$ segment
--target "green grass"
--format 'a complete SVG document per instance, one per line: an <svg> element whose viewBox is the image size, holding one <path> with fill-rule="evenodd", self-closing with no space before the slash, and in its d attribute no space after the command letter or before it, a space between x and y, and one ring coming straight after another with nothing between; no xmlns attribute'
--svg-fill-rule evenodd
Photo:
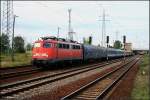
<svg viewBox="0 0 150 100"><path fill-rule="evenodd" d="M22 53L15 53L14 57L15 61L13 62L12 62L10 54L9 56L7 55L1 54L1 57L0 55L1 59L1 68L8 67L12 67L24 65L28 65L31 64L31 54L32 56L31 52L30 50L30 52Z"/></svg>
<svg viewBox="0 0 150 100"><path fill-rule="evenodd" d="M138 70L137 76L135 80L134 86L131 96L132 100L150 100L149 92L150 94L149 87L149 62L150 58L149 60L149 55L144 55L144 57L140 65L139 72Z"/></svg>

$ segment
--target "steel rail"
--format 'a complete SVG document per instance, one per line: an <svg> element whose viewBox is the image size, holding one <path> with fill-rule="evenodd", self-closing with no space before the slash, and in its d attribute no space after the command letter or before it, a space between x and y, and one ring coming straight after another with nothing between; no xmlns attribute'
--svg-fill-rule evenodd
<svg viewBox="0 0 150 100"><path fill-rule="evenodd" d="M82 68L76 68L78 69L73 69L68 71L64 71L59 73L47 75L41 77L35 78L30 79L16 82L8 84L2 85L0 85L0 89L9 88L14 86L23 84L28 83L33 81L37 81L43 79L53 77L57 75L61 75L66 73L76 71L82 69L84 69ZM99 63L97 64L87 65L89 66L85 67L84 68L88 68L94 66L101 64ZM112 63L116 61L116 62L120 60L119 59L111 61ZM100 63L102 64L106 63L107 62L102 62L104 63Z"/></svg>
<svg viewBox="0 0 150 100"><path fill-rule="evenodd" d="M7 70L14 69L18 69L26 67L29 67L33 65L29 64L28 65L24 65L12 67L7 67L7 66L3 68L1 66L0 70Z"/></svg>
<svg viewBox="0 0 150 100"><path fill-rule="evenodd" d="M96 100L99 100L104 98L108 93L109 92L110 92L113 87L127 74L128 71L129 73L129 71L133 66L139 62L139 60L137 60L134 62L130 65L129 64L129 68L128 68L118 77L117 78L117 79L110 84L107 88L104 88L106 89L102 91L96 98Z"/></svg>
<svg viewBox="0 0 150 100"><path fill-rule="evenodd" d="M35 68L37 69L26 70L22 71L10 72L8 73L0 74L1 75L0 79L12 78L15 77L29 74L39 72L39 70L42 68Z"/></svg>
<svg viewBox="0 0 150 100"><path fill-rule="evenodd" d="M108 65L115 62L116 61L112 61L109 63L107 62L103 63L100 65L97 64L91 65L88 66L83 69L84 68L78 68L73 70L67 71L66 71L59 73L47 76L37 78L24 81L15 83L14 84L10 84L2 86L0 86L0 88L1 90L7 88L16 88L16 86L25 84L35 81L33 82L45 79L49 78L47 79L49 80L42 81L34 84L30 84L18 89L15 89L11 91L3 93L1 91L1 97L6 96L12 95L17 93L20 92L36 87L49 83L60 80L61 79L67 78L81 73L86 72L90 70L91 70L104 66ZM63 74L67 74L70 73L72 74L62 76ZM51 77L57 77L53 79L49 79L51 78L53 78ZM117 63L119 60L116 60ZM95 66L97 67L94 67ZM75 72L76 71L78 72ZM74 73L71 73L72 72Z"/></svg>
<svg viewBox="0 0 150 100"><path fill-rule="evenodd" d="M103 79L115 72L124 66L125 66L131 63L132 61L131 59L129 62L125 63L125 64L120 66L120 67L115 70L113 70L108 73L107 73L93 81L87 84L73 92L62 98L60 99L63 100L70 100L73 96L77 95L82 91L83 91L87 88L98 82Z"/></svg>

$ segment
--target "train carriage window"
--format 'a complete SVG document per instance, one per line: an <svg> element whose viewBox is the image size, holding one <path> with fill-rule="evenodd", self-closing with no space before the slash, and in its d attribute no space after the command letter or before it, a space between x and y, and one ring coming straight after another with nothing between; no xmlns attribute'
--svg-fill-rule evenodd
<svg viewBox="0 0 150 100"><path fill-rule="evenodd" d="M59 43L58 46L58 48L69 49L69 44L63 44Z"/></svg>
<svg viewBox="0 0 150 100"><path fill-rule="evenodd" d="M75 44L75 49L77 49L77 46Z"/></svg>
<svg viewBox="0 0 150 100"><path fill-rule="evenodd" d="M59 48L63 48L63 44L60 44L59 42L58 47Z"/></svg>
<svg viewBox="0 0 150 100"><path fill-rule="evenodd" d="M67 44L63 44L63 48L66 49L67 49Z"/></svg>
<svg viewBox="0 0 150 100"><path fill-rule="evenodd" d="M78 46L76 44L76 49L78 49Z"/></svg>
<svg viewBox="0 0 150 100"><path fill-rule="evenodd" d="M72 45L72 49L80 49L80 46L78 45Z"/></svg>
<svg viewBox="0 0 150 100"><path fill-rule="evenodd" d="M75 46L73 45L71 45L72 49L75 49Z"/></svg>
<svg viewBox="0 0 150 100"><path fill-rule="evenodd" d="M66 47L67 47L68 50L69 48L69 44L68 43Z"/></svg>
<svg viewBox="0 0 150 100"><path fill-rule="evenodd" d="M48 43L44 43L43 46L45 48L51 48L52 46L52 44L47 42Z"/></svg>
<svg viewBox="0 0 150 100"><path fill-rule="evenodd" d="M80 46L78 46L78 49L80 49Z"/></svg>
<svg viewBox="0 0 150 100"><path fill-rule="evenodd" d="M73 49L76 49L76 45L73 45Z"/></svg>
<svg viewBox="0 0 150 100"><path fill-rule="evenodd" d="M62 44L64 49L66 48L66 44Z"/></svg>

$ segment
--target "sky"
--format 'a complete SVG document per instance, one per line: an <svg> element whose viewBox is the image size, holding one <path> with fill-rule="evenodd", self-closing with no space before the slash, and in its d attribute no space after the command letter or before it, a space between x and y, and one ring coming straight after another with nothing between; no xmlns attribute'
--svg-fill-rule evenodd
<svg viewBox="0 0 150 100"><path fill-rule="evenodd" d="M135 49L148 49L149 47L149 2L147 1L14 1L13 4L13 9L14 14L18 16L16 19L15 28L15 36L22 36L25 40L26 43L34 43L34 41L41 37L46 36L57 36L58 27L60 27L60 32L59 37L68 38L68 9L72 9L71 14L71 26L74 32L75 32L74 36L74 40L79 41L77 42L82 42L83 38L84 37L88 38L91 34L93 38L93 43L91 44L96 45L101 44L102 38L102 19L103 11L105 10L106 15L105 28L105 33L107 37L107 34L110 38L110 44L111 46L116 39L122 41L123 35L126 35L126 42L128 42L132 43L132 48Z"/></svg>

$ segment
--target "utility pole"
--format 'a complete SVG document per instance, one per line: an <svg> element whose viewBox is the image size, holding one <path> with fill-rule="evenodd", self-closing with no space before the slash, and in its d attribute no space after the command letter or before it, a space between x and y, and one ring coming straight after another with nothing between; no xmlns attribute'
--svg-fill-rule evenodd
<svg viewBox="0 0 150 100"><path fill-rule="evenodd" d="M125 61L125 46L126 40L126 36L124 34L123 38L124 50L124 63Z"/></svg>
<svg viewBox="0 0 150 100"><path fill-rule="evenodd" d="M116 42L118 39L118 31L116 31Z"/></svg>
<svg viewBox="0 0 150 100"><path fill-rule="evenodd" d="M59 38L59 35L60 27L58 27L57 38Z"/></svg>
<svg viewBox="0 0 150 100"><path fill-rule="evenodd" d="M15 21L16 17L19 17L15 15L14 14L13 23L13 27L12 40L12 49L11 56L13 62L14 60L14 33L15 25Z"/></svg>
<svg viewBox="0 0 150 100"><path fill-rule="evenodd" d="M102 24L102 46L106 46L104 45L105 41L104 43L105 39L105 10L103 10L103 14L102 21L103 19Z"/></svg>
<svg viewBox="0 0 150 100"><path fill-rule="evenodd" d="M107 62L108 60L108 50L109 46L108 48L109 40L109 36L106 37L107 49L106 47L107 52L106 50L107 56Z"/></svg>
<svg viewBox="0 0 150 100"><path fill-rule="evenodd" d="M73 30L71 26L71 11L73 10L69 9L68 10L69 15L68 28L68 35L70 40L73 40L73 34L75 34L75 32L73 32Z"/></svg>
<svg viewBox="0 0 150 100"><path fill-rule="evenodd" d="M105 47L106 45L105 41L106 41L105 37L106 39L106 32L105 21L109 21L111 20L106 20L105 8L104 10L103 8L103 11L102 20L98 20L101 21L102 21L102 46ZM101 17L101 16L100 15L100 17Z"/></svg>
<svg viewBox="0 0 150 100"><path fill-rule="evenodd" d="M71 34L71 9L68 9L69 17L68 30L68 34L70 41L72 39Z"/></svg>
<svg viewBox="0 0 150 100"><path fill-rule="evenodd" d="M56 43L57 49L57 54L56 58L58 58L58 50L59 46L58 48L59 44L58 42L59 40L59 35L60 27L58 27L57 38L57 45Z"/></svg>

